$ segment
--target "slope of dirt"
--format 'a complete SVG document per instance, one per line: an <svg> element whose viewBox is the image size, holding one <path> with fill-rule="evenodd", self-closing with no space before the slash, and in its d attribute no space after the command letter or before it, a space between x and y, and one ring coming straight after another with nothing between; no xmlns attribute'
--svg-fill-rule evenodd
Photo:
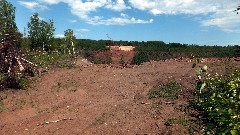
<svg viewBox="0 0 240 135"><path fill-rule="evenodd" d="M17 91L11 90L5 91L1 91L1 96L7 97L3 100L5 109L0 114L0 134L7 135L21 134L28 135L56 134L61 135L69 134L73 135L86 134L84 135L97 134L155 134L172 135L178 134L184 135L188 133L188 128L183 124L175 123L170 126L166 126L166 120L184 118L189 117L181 110L182 106L186 105L193 91L195 80L195 75L197 68L191 69L192 63L171 61L167 62L157 62L145 63L139 66L134 66L131 68L122 68L109 65L95 65L83 59L78 59L76 68L66 69L55 69L48 72L34 82L28 90L21 90ZM157 99L153 100L148 99L148 91L154 87L162 84L174 80L182 85L182 91L178 99L169 101L164 99ZM212 69L210 68L211 73L223 68L221 65Z"/></svg>

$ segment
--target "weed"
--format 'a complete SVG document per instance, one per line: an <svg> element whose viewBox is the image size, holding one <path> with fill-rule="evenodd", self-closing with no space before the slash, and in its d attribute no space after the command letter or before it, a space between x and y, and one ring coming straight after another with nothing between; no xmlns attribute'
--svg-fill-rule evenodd
<svg viewBox="0 0 240 135"><path fill-rule="evenodd" d="M96 118L94 122L92 123L95 125L102 124L106 122L107 118L112 117L115 115L112 113L103 113L100 117Z"/></svg>
<svg viewBox="0 0 240 135"><path fill-rule="evenodd" d="M26 101L22 99L16 99L13 106L12 107L12 111L14 111L18 109L22 109L23 107L26 103Z"/></svg>
<svg viewBox="0 0 240 135"><path fill-rule="evenodd" d="M162 97L164 98L177 99L180 93L181 89L181 85L175 82L175 81L171 81L165 85L164 86L157 89L150 90L148 94L150 99L155 98Z"/></svg>
<svg viewBox="0 0 240 135"><path fill-rule="evenodd" d="M169 119L165 119L164 124L164 125L168 126L172 126L176 119L174 118L167 118Z"/></svg>
<svg viewBox="0 0 240 135"><path fill-rule="evenodd" d="M52 112L56 112L60 107L55 105L56 106L54 106L51 108Z"/></svg>
<svg viewBox="0 0 240 135"><path fill-rule="evenodd" d="M179 117L178 122L180 124L184 126L187 126L189 123L187 118L183 117Z"/></svg>
<svg viewBox="0 0 240 135"><path fill-rule="evenodd" d="M189 134L192 135L196 132L200 131L199 130L199 127L195 125L189 125L187 129Z"/></svg>
<svg viewBox="0 0 240 135"><path fill-rule="evenodd" d="M125 62L123 54L121 54L119 64L123 65L124 63L125 65Z"/></svg>
<svg viewBox="0 0 240 135"><path fill-rule="evenodd" d="M3 112L5 108L4 105L3 101L1 99L0 102L0 112Z"/></svg>
<svg viewBox="0 0 240 135"><path fill-rule="evenodd" d="M71 92L76 92L77 90L77 88L75 87L71 87L73 88L69 88L68 91Z"/></svg>
<svg viewBox="0 0 240 135"><path fill-rule="evenodd" d="M2 100L7 99L7 95L2 93L0 93L0 100Z"/></svg>
<svg viewBox="0 0 240 135"><path fill-rule="evenodd" d="M53 89L57 89L58 93L61 89L64 89L70 92L76 92L78 89L79 85L75 79L71 78L67 80L62 82L58 82L51 88Z"/></svg>
<svg viewBox="0 0 240 135"><path fill-rule="evenodd" d="M21 77L18 81L19 83L19 88L26 90L28 88L30 81L28 77L26 76Z"/></svg>
<svg viewBox="0 0 240 135"><path fill-rule="evenodd" d="M49 109L47 108L41 108L43 109L37 108L37 113L41 114L39 113L49 112Z"/></svg>
<svg viewBox="0 0 240 135"><path fill-rule="evenodd" d="M34 108L37 106L38 101L33 99L32 97L29 102L29 103L33 109Z"/></svg>
<svg viewBox="0 0 240 135"><path fill-rule="evenodd" d="M55 66L62 68L62 67L66 67L70 68L75 66L75 58L70 56L66 54L50 53L38 53L34 52L36 53L32 53L28 55L26 55L26 59L32 62L40 67L44 67Z"/></svg>

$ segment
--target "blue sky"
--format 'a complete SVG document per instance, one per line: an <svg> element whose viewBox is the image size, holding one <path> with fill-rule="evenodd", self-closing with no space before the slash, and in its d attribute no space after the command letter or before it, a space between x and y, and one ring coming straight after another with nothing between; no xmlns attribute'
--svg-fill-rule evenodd
<svg viewBox="0 0 240 135"><path fill-rule="evenodd" d="M77 38L84 39L104 40L108 39L106 34L109 34L113 40L136 41L163 41L167 43L172 42L205 45L231 45L240 44L240 14L232 12L240 4L240 0L7 0L16 7L16 20L18 28L22 33L25 26L26 28L32 14L38 12L41 19L47 21L50 19L54 19L54 25L56 29L55 34L56 37L62 37L66 29L73 29Z"/></svg>

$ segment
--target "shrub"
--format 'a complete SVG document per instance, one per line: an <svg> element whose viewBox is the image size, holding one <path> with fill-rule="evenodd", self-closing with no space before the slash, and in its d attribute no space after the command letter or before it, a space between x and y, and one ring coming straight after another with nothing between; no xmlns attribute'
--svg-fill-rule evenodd
<svg viewBox="0 0 240 135"><path fill-rule="evenodd" d="M142 52L139 52L133 57L132 64L140 65L141 63L149 61L146 54Z"/></svg>
<svg viewBox="0 0 240 135"><path fill-rule="evenodd" d="M204 132L209 134L229 134L236 135L240 133L240 77L240 72L238 71L232 74L224 76L216 75L215 77L211 77L206 71L206 65L205 68L201 68L197 74L198 78L197 87L196 86L197 92L195 101L197 109L201 112L202 116L203 115L205 127L204 128Z"/></svg>
<svg viewBox="0 0 240 135"><path fill-rule="evenodd" d="M125 62L123 54L121 54L119 64L123 64L121 65L125 64Z"/></svg>

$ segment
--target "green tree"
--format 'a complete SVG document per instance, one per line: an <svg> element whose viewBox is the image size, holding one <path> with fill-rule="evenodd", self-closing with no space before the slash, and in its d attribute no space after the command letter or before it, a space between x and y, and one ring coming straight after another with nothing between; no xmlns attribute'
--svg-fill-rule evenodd
<svg viewBox="0 0 240 135"><path fill-rule="evenodd" d="M46 22L42 20L40 23L41 32L40 34L43 50L47 49L48 50L52 50L56 48L53 48L54 30L55 32L54 24L53 20L49 20L49 22Z"/></svg>
<svg viewBox="0 0 240 135"><path fill-rule="evenodd" d="M30 49L29 43L30 45L29 40L27 36L26 29L24 26L24 31L22 40L21 44L21 48L24 49Z"/></svg>
<svg viewBox="0 0 240 135"><path fill-rule="evenodd" d="M68 49L69 54L75 54L75 46L76 38L74 34L72 29L66 29L68 30L64 31L65 40L66 46L67 51Z"/></svg>
<svg viewBox="0 0 240 135"><path fill-rule="evenodd" d="M30 44L30 48L33 49L39 49L46 50L44 49L50 50L52 42L53 42L55 27L54 29L54 24L53 20L51 20L48 22L44 21L39 19L38 13L34 13L32 17L31 15L30 22L28 24L28 31L29 35L28 35L31 42Z"/></svg>
<svg viewBox="0 0 240 135"><path fill-rule="evenodd" d="M17 27L15 21L15 7L13 7L13 5L9 3L5 0L1 0L0 3L0 23L1 21L0 26L1 26L0 33L2 35L8 34L12 34L16 32L17 32Z"/></svg>
<svg viewBox="0 0 240 135"><path fill-rule="evenodd" d="M30 22L28 24L28 30L29 36L28 34L30 41L30 47L32 50L35 49L39 49L41 45L40 39L41 37L40 32L41 34L40 30L41 32L40 24L40 20L38 16L38 13L34 13L33 16L30 17Z"/></svg>

